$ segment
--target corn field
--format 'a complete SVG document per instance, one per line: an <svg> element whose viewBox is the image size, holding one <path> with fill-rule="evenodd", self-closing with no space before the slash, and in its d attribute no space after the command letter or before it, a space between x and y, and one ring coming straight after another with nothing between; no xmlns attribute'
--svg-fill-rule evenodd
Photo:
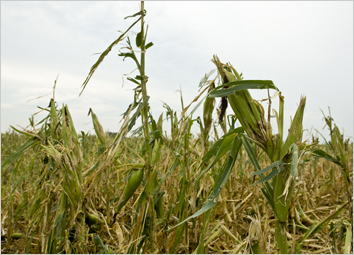
<svg viewBox="0 0 354 255"><path fill-rule="evenodd" d="M135 19L131 26L109 45L93 65L82 85L82 94L94 73L113 47L124 41L128 46L123 47L119 57L135 62L138 74L127 79L136 85L132 102L122 116L118 133L106 133L93 109L89 109L95 134L76 131L68 105L58 105L54 97L56 81L49 104L39 108L48 115L36 124L32 115L28 127L1 134L1 253L134 253L203 253L225 254L276 253L310 254L353 253L353 143L342 134L330 115L323 114L330 140L320 144L317 136L303 137L303 120L306 96L299 98L299 104L288 131L284 127L284 108L286 95L270 80L245 80L231 63L223 63L217 55L211 56L215 69L206 74L199 83L199 95L187 106L182 105L183 112L179 114L167 104L163 105L165 110L155 120L149 106L148 77L145 71L145 52L154 45L147 40L147 26L144 21L146 11L141 1L141 10L127 18ZM268 107L264 108L261 101L252 97L253 89L264 90ZM140 32L133 36L126 36L132 28L140 28ZM203 116L193 116L200 106L203 110ZM279 100L279 109L272 109L273 100ZM192 133L193 124L201 131L197 134ZM233 114L225 115L228 105L232 110ZM171 130L163 129L167 122ZM275 120L276 126L272 126L271 119Z"/></svg>

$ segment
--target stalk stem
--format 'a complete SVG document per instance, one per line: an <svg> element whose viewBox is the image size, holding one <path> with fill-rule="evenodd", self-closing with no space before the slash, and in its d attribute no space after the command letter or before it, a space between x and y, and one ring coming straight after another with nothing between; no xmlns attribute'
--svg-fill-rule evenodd
<svg viewBox="0 0 354 255"><path fill-rule="evenodd" d="M277 243L278 249L279 247L280 254L288 254L287 243L286 227L284 222L280 222L279 218L278 220L277 218L275 221L275 239Z"/></svg>
<svg viewBox="0 0 354 255"><path fill-rule="evenodd" d="M147 78L145 75L145 41L144 20L144 1L141 1L141 13L142 11L141 20L141 28L142 38L141 53L140 70L140 74L143 78L141 83L142 89L143 102L146 99L147 95L147 90L146 86ZM150 168L151 156L151 152L149 144L149 139L150 139L149 135L148 116L148 104L146 104L142 110L142 117L144 129L145 144L146 154L147 152L146 163L146 167L147 165L149 169Z"/></svg>

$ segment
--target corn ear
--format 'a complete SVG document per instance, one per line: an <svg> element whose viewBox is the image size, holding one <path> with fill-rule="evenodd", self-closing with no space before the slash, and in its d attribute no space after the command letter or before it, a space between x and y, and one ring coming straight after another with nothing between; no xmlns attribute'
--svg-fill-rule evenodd
<svg viewBox="0 0 354 255"><path fill-rule="evenodd" d="M347 230L346 235L344 249L344 254L351 254L352 240L352 228L349 226L347 226Z"/></svg>
<svg viewBox="0 0 354 255"><path fill-rule="evenodd" d="M294 143L299 146L301 142L302 138L303 126L303 118L304 110L306 102L306 97L301 97L299 106L294 117L289 130L289 133L285 142L281 149L280 158L283 158L288 152L290 148L290 146Z"/></svg>
<svg viewBox="0 0 354 255"><path fill-rule="evenodd" d="M160 158L161 144L162 142L159 138L156 142L156 143L153 149L152 155L152 159L151 164L154 165L158 164L159 161L160 163Z"/></svg>
<svg viewBox="0 0 354 255"><path fill-rule="evenodd" d="M289 173L290 173L289 165L287 165L284 170L275 177L274 190L274 205L278 219L281 221L279 222L285 222L288 216L288 212L290 204L291 195L294 187L294 181L292 178L290 185L289 189L287 194L283 194L285 190L287 181L288 181L288 178L291 178Z"/></svg>
<svg viewBox="0 0 354 255"><path fill-rule="evenodd" d="M56 133L55 135L55 130L59 121L58 119L56 107L55 109L55 103L53 99L51 99L50 104L51 109L50 111L50 115L51 131L51 136L56 139L57 137Z"/></svg>
<svg viewBox="0 0 354 255"><path fill-rule="evenodd" d="M164 207L163 200L163 196L165 192L160 192L158 195L157 200L155 204L155 209L157 213L157 218L163 218L164 214Z"/></svg>
<svg viewBox="0 0 354 255"><path fill-rule="evenodd" d="M88 220L91 222L89 223L101 225L105 223L97 216L92 214L88 214Z"/></svg>
<svg viewBox="0 0 354 255"><path fill-rule="evenodd" d="M212 120L212 116L215 104L215 98L207 97L206 98L203 107L203 121L204 125L203 132L203 137L204 147L207 143L208 137L208 135L211 129L213 118ZM213 82L210 86L208 93L215 88L215 86Z"/></svg>
<svg viewBox="0 0 354 255"><path fill-rule="evenodd" d="M13 233L11 236L11 238L15 239L19 239L24 237L25 235L21 233Z"/></svg>
<svg viewBox="0 0 354 255"><path fill-rule="evenodd" d="M66 109L64 103L63 106L61 110L62 112L62 136L65 148L66 147L71 147L70 134L68 120L66 117Z"/></svg>
<svg viewBox="0 0 354 255"><path fill-rule="evenodd" d="M283 141L283 132L284 114L284 96L281 95L281 93L280 91L278 95L279 97L279 116L277 117L278 131L280 135L280 141Z"/></svg>
<svg viewBox="0 0 354 255"><path fill-rule="evenodd" d="M132 196L135 192L139 186L142 180L144 171L142 170L144 169L140 169L136 171L130 176L130 177L126 186L123 192L123 196L118 206L117 212L121 211L120 210L127 202Z"/></svg>
<svg viewBox="0 0 354 255"><path fill-rule="evenodd" d="M104 131L97 117L94 113L90 107L88 115L89 114L91 113L93 123L95 132L99 140L102 144L106 144L106 139Z"/></svg>
<svg viewBox="0 0 354 255"><path fill-rule="evenodd" d="M247 89L237 91L227 96L228 101L234 112L237 118L240 122L243 127L250 138L264 150L268 153L269 149L267 151L267 144L271 138L271 131L270 126L265 120L263 115L264 113L263 107L262 107L257 103L253 100ZM232 82L241 79L241 76L237 72L230 64L226 65L221 63L217 56L214 56L212 62L216 65L220 75L222 76L224 83Z"/></svg>
<svg viewBox="0 0 354 255"><path fill-rule="evenodd" d="M158 120L157 124L158 130L160 131L161 137L163 133L163 127L162 129L163 123L163 114L162 112Z"/></svg>
<svg viewBox="0 0 354 255"><path fill-rule="evenodd" d="M155 189L156 188L158 183L157 182L157 171L155 170L152 172L151 172L150 176L147 181L147 183L145 189L145 190L148 194L152 194Z"/></svg>
<svg viewBox="0 0 354 255"><path fill-rule="evenodd" d="M70 134L75 140L76 142L78 139L77 132L76 132L73 122L69 109L67 105L65 105L65 119L67 120L69 129L70 130Z"/></svg>
<svg viewBox="0 0 354 255"><path fill-rule="evenodd" d="M349 178L349 177L348 157L345 151L345 148L343 140L343 136L340 132L339 129L336 124L334 124L334 128L332 133L332 137L331 138L332 144L338 156L338 151L339 153L340 159L342 168L343 168L346 174L346 177Z"/></svg>
<svg viewBox="0 0 354 255"><path fill-rule="evenodd" d="M212 115L214 108L215 102L215 98L206 97L203 107L203 113L204 129L204 133L207 134L209 133L211 128L212 122ZM210 90L208 91L210 92L215 86L211 86Z"/></svg>

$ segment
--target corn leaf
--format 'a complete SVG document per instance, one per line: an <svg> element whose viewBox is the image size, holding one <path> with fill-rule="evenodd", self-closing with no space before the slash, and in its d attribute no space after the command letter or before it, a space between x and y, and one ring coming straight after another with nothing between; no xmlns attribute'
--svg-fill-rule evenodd
<svg viewBox="0 0 354 255"><path fill-rule="evenodd" d="M11 195L10 193L9 199L11 199L14 192L19 184L20 184L24 177L23 178L23 174L16 183L12 190Z"/></svg>
<svg viewBox="0 0 354 255"><path fill-rule="evenodd" d="M243 132L243 128L239 126L239 128L232 130L228 133L223 136L222 138L218 140L206 154L202 159L202 162L199 167L200 167L210 160L213 156L215 156L212 162L208 165L206 169L202 171L199 175L195 180L196 184L202 176L223 156L228 152L229 152L232 147L233 141L236 135Z"/></svg>
<svg viewBox="0 0 354 255"><path fill-rule="evenodd" d="M152 42L149 43L145 45L145 50L146 50L154 45L153 44Z"/></svg>
<svg viewBox="0 0 354 255"><path fill-rule="evenodd" d="M271 206L274 213L278 218L276 211L274 203L273 193L269 194L270 193L266 190L268 189L262 188L261 189L261 190L264 195L268 201L270 205Z"/></svg>
<svg viewBox="0 0 354 255"><path fill-rule="evenodd" d="M216 142L214 144L207 153L203 156L202 161L203 161L200 165L200 167L206 162L210 160L213 156L217 154L224 140L228 137L234 137L233 135L237 133L241 133L243 132L243 128L241 127L230 131L221 138Z"/></svg>
<svg viewBox="0 0 354 255"><path fill-rule="evenodd" d="M40 143L40 140L36 137L32 137L25 143L15 152L5 159L2 163L2 168L4 168L9 164L13 162L21 156L27 149L36 145Z"/></svg>
<svg viewBox="0 0 354 255"><path fill-rule="evenodd" d="M255 153L254 149L248 137L242 134L241 133L241 138L245 149L252 163L257 171L257 172L261 171L261 169L257 159ZM263 182L266 188L262 188L262 191L265 196L267 199L275 214L276 214L276 212L274 202L273 189L271 185L270 185L268 181ZM260 177L263 178L265 177L263 173L260 173Z"/></svg>
<svg viewBox="0 0 354 255"><path fill-rule="evenodd" d="M128 80L132 82L137 84L137 86L138 84L140 88L141 84L137 81L134 79L130 77L127 77L127 81Z"/></svg>
<svg viewBox="0 0 354 255"><path fill-rule="evenodd" d="M209 97L224 97L232 94L237 91L243 90L254 89L268 89L266 88L274 89L278 91L280 90L275 86L271 80L241 80L239 81L235 81L229 82L223 85L216 88L209 95ZM221 89L226 86L227 86L231 87L226 89Z"/></svg>
<svg viewBox="0 0 354 255"><path fill-rule="evenodd" d="M280 166L278 165L282 165L285 163L281 160L275 162L274 163L260 171L254 172L250 174L253 175L257 175L267 172L275 167Z"/></svg>
<svg viewBox="0 0 354 255"><path fill-rule="evenodd" d="M175 250L178 245L182 242L182 239L184 235L184 230L185 224L181 225L186 221L184 220L187 212L187 210L183 210L181 217L181 221L182 221L179 225L177 229L176 234L175 236L173 245L170 251L171 254L175 253Z"/></svg>
<svg viewBox="0 0 354 255"><path fill-rule="evenodd" d="M350 203L348 201L341 206L335 211L327 217L320 222L316 222L304 235L298 242L300 244L310 236L318 232L329 223L330 219L331 220L343 212L343 208Z"/></svg>
<svg viewBox="0 0 354 255"><path fill-rule="evenodd" d="M268 181L269 181L278 174L284 170L283 164L280 164L278 167L274 168L272 172L259 181L255 183L251 184L251 186L255 186L254 185Z"/></svg>
<svg viewBox="0 0 354 255"><path fill-rule="evenodd" d="M108 54L112 49L113 47L114 46L124 39L124 37L127 33L134 25L140 21L141 17L133 23L126 31L119 36L117 40L116 40L101 54L99 58L96 62L91 68L89 73L87 77L83 83L81 87L82 87L82 90L79 95L80 96L83 92L86 86L91 78L93 74L101 63L102 63L103 60ZM138 15L140 12L133 15ZM127 18L130 16L126 17Z"/></svg>
<svg viewBox="0 0 354 255"><path fill-rule="evenodd" d="M208 79L216 70L217 69L215 69L211 70L208 74L205 74L205 75L201 80L198 86L199 90L200 89L204 86Z"/></svg>
<svg viewBox="0 0 354 255"><path fill-rule="evenodd" d="M352 240L352 228L349 226L348 225L346 232L347 230L346 234L344 250L344 254L351 254L351 248L352 244L351 246Z"/></svg>
<svg viewBox="0 0 354 255"><path fill-rule="evenodd" d="M29 137L34 137L35 135L36 134L32 134L27 132L21 131L10 125L10 127L16 131L17 132L21 134L25 135Z"/></svg>
<svg viewBox="0 0 354 255"><path fill-rule="evenodd" d="M223 166L222 175L218 183L212 193L208 198L206 203L204 204L200 210L199 210L194 214L186 219L175 226L170 229L172 229L182 224L190 219L194 218L202 214L210 209L217 203L219 194L226 183L230 175L232 169L234 165L240 148L242 144L241 140L239 136L236 136L234 139L233 145L228 157Z"/></svg>
<svg viewBox="0 0 354 255"><path fill-rule="evenodd" d="M341 164L341 162L337 159L336 159L324 151L320 149L316 149L318 150L314 150L311 154L315 156L315 157L322 158L323 158L336 164L340 166Z"/></svg>
<svg viewBox="0 0 354 255"><path fill-rule="evenodd" d="M146 14L146 10L142 11L140 11L132 15L124 17L126 18L123 19L125 19L138 16L139 15L145 15Z"/></svg>
<svg viewBox="0 0 354 255"><path fill-rule="evenodd" d="M104 250L104 253L106 254L110 253L108 251L108 247L105 245L103 243L102 238L101 240L100 236L95 234L94 237L95 242L101 246Z"/></svg>
<svg viewBox="0 0 354 255"><path fill-rule="evenodd" d="M205 233L208 227L212 210L208 210L205 214L203 221L203 224L200 237L199 239L199 243L197 248L195 252L197 254L205 254L204 249L204 239ZM220 228L219 230L221 230Z"/></svg>
<svg viewBox="0 0 354 255"><path fill-rule="evenodd" d="M204 102L204 99L208 96L204 96L206 97L203 97L202 101L201 99L200 101L193 109L189 115L190 116L192 116L197 109L198 109L202 102Z"/></svg>
<svg viewBox="0 0 354 255"><path fill-rule="evenodd" d="M136 122L136 119L140 116L141 112L141 110L148 102L150 97L148 95L142 103L139 102L141 102L140 99L137 105L134 105L133 109L134 109L138 106L137 110L136 111L130 118L127 123L123 126L121 128L122 131L117 135L116 136L114 140L113 145L116 146L120 145L122 142L126 134L132 129ZM123 139L122 138L119 144L116 144L116 143L121 135L123 135ZM128 107L127 113L126 111L125 116L128 115L129 109ZM127 128L127 130L125 133L125 129Z"/></svg>
<svg viewBox="0 0 354 255"><path fill-rule="evenodd" d="M331 142L328 142L324 136L316 129L315 129L317 133L321 135L325 142L327 146L327 148L329 148L334 152L335 151Z"/></svg>
<svg viewBox="0 0 354 255"><path fill-rule="evenodd" d="M168 177L180 164L181 163L180 158L179 156L176 156L171 166L163 178L161 179L160 184L161 182L160 186L164 181L165 183L165 181ZM179 148L177 150L177 154L179 155L181 151L182 147L182 143L180 143Z"/></svg>

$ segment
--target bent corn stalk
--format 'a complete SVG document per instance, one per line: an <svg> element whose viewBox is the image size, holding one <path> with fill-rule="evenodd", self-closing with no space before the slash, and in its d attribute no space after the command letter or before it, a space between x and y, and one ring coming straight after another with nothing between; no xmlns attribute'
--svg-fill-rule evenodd
<svg viewBox="0 0 354 255"><path fill-rule="evenodd" d="M305 97L300 98L300 103L290 127L288 136L283 143L283 115L284 99L279 91L280 104L279 105L279 115L276 113L279 134L273 135L269 115L267 122L264 109L261 104L252 98L248 89L268 89L270 88L278 90L271 81L265 81L249 80L243 81L241 77L231 64L225 64L221 63L218 57L214 56L212 62L216 65L219 74L222 80L222 84L209 94L209 97L218 97L227 96L228 101L245 131L248 136L244 139L249 139L265 151L272 163L279 162L283 162L278 166L270 167L261 171L252 147L248 146L246 150L257 171L253 174L260 174L262 180L257 183L262 183L266 186L262 191L268 200L275 214L276 219L275 224L275 236L278 247L281 253L288 253L286 234L286 222L290 205L294 184L294 180L297 175L297 167L298 153L302 148L302 135L303 131L302 124L304 110L306 101ZM273 171L268 175L264 177L263 173L273 168ZM268 182L273 177L272 188ZM268 115L270 112L270 104L269 106ZM245 147L247 143L243 140Z"/></svg>

